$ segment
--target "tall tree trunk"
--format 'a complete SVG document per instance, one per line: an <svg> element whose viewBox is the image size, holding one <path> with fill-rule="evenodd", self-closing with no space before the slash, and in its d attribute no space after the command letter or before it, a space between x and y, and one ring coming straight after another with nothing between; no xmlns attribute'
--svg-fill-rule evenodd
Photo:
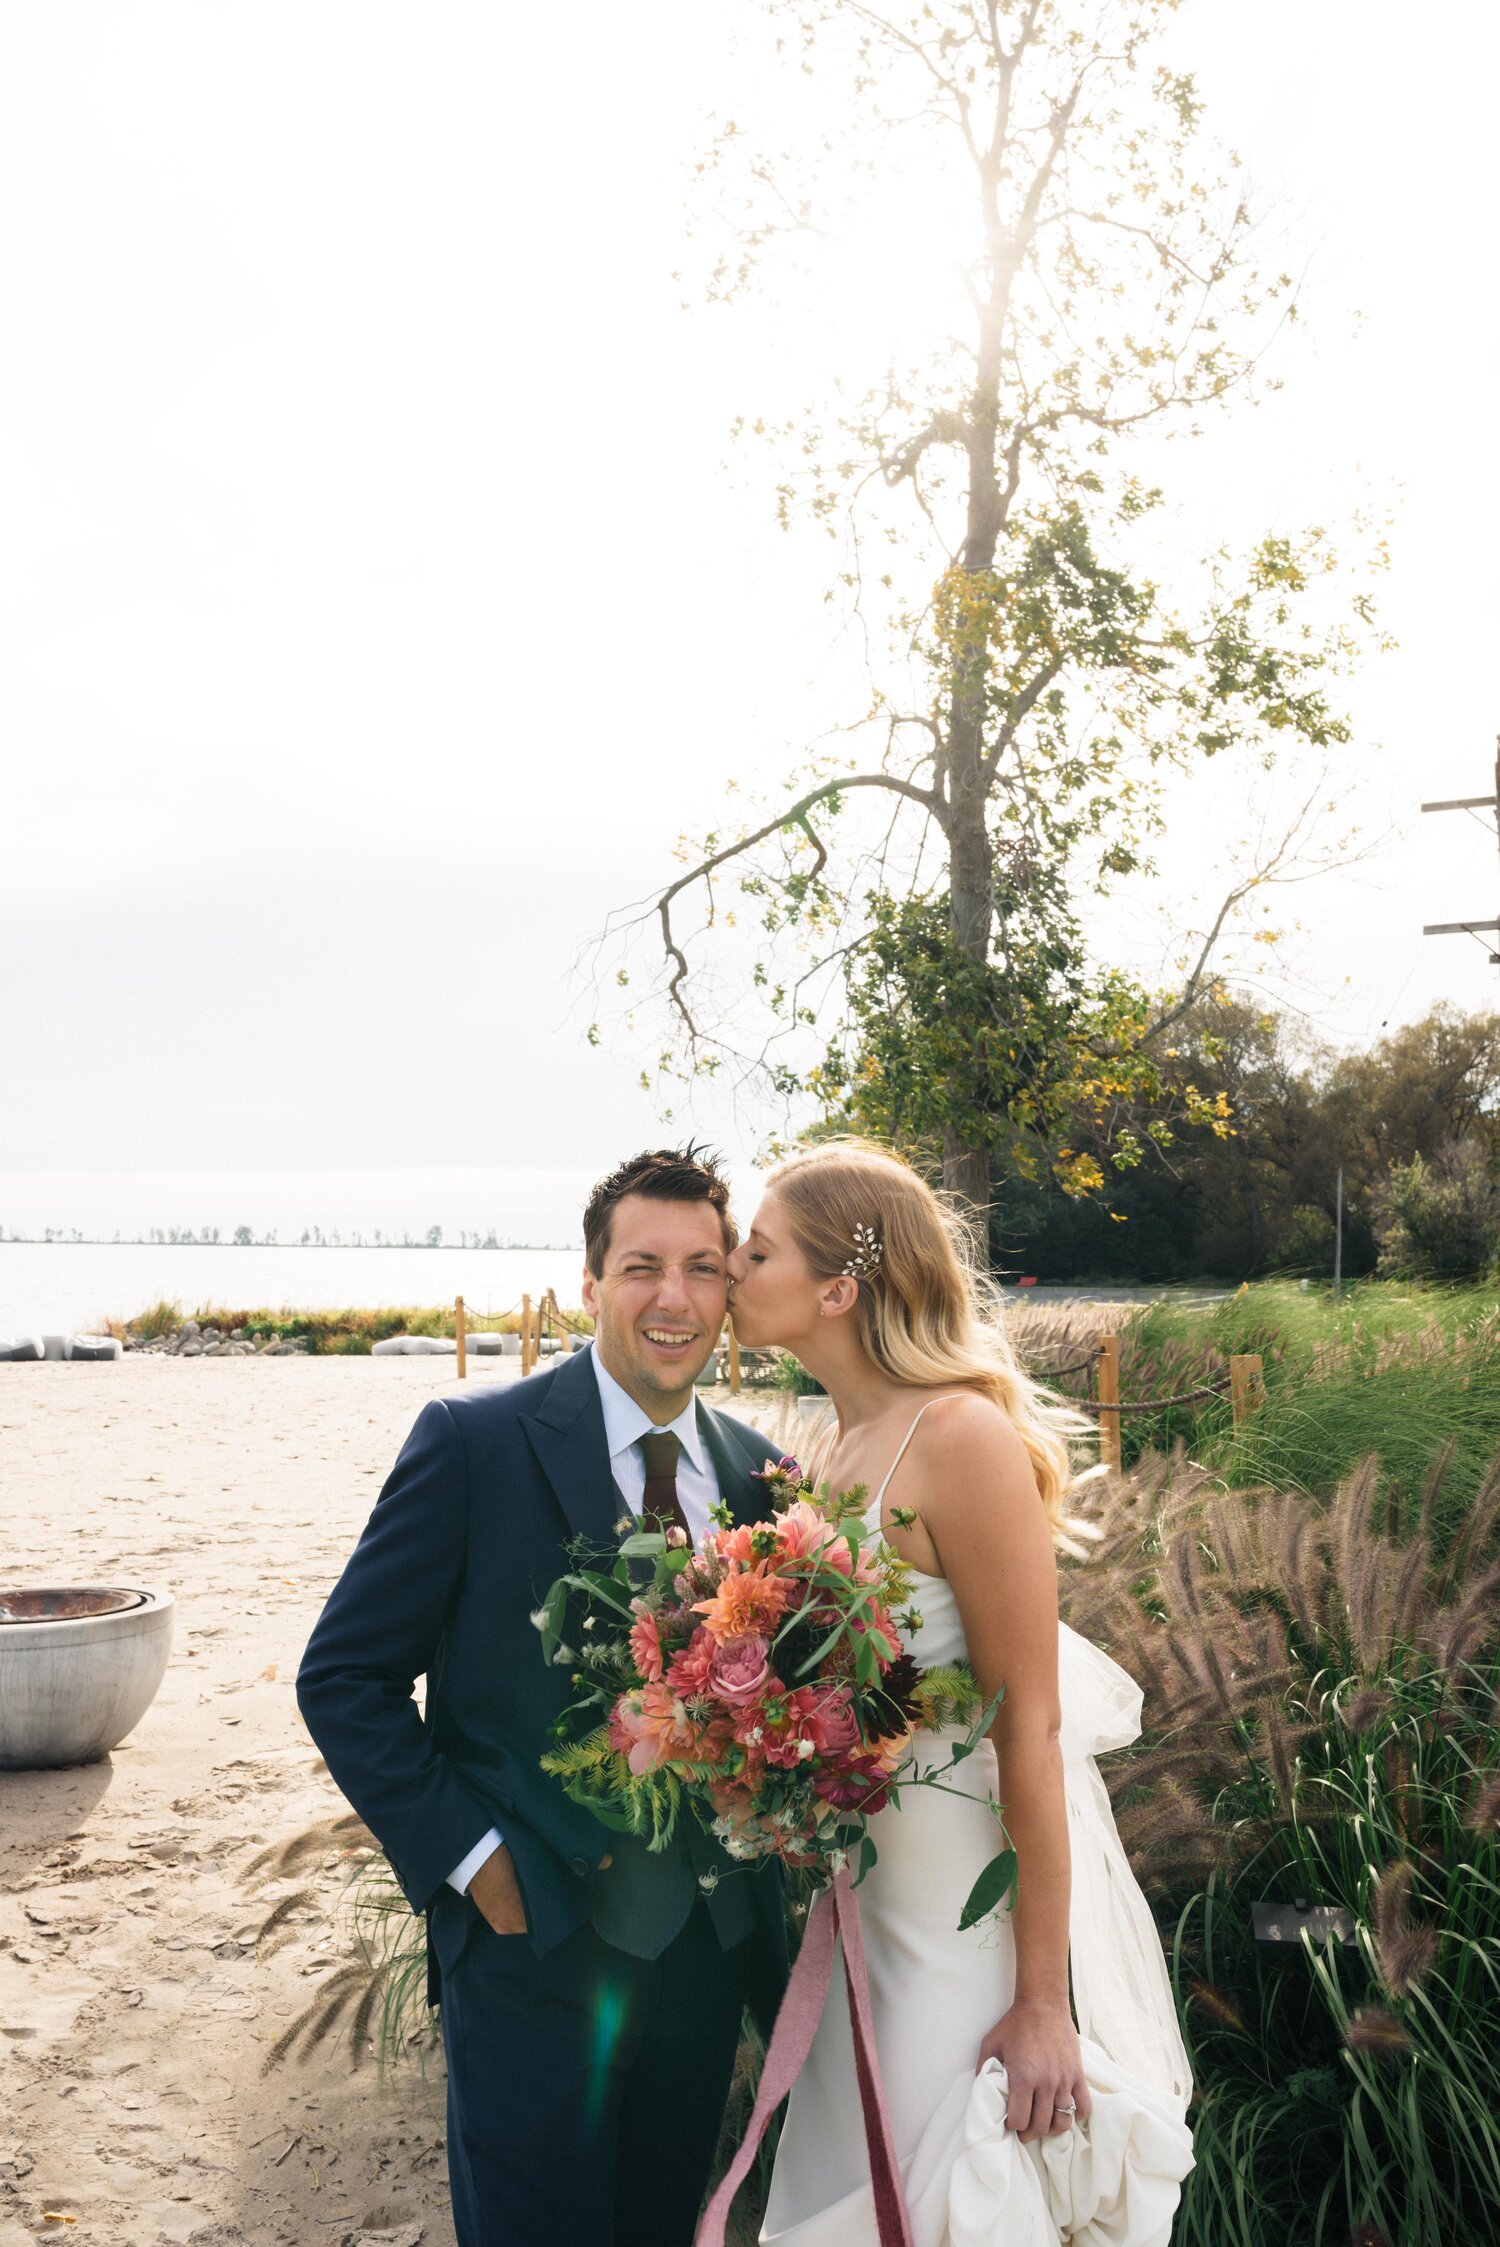
<svg viewBox="0 0 1500 2247"><path fill-rule="evenodd" d="M950 705L947 766L949 787L947 830L949 853L949 921L952 934L967 957L982 965L987 958L994 917L993 871L986 815L986 792L982 763L983 745L977 715L967 710L957 694ZM987 1146L966 1141L950 1126L945 1136L943 1172L945 1189L964 1211L986 1264L988 1260L989 1155Z"/></svg>
<svg viewBox="0 0 1500 2247"><path fill-rule="evenodd" d="M981 966L987 961L995 910L992 858L987 819L988 781L984 766L985 691L988 656L986 626L976 619L976 642L953 646L942 771L946 781L945 832L949 851L949 929L966 955ZM1004 509L996 467L1000 353L1006 283L998 280L982 317L975 388L970 401L967 523L960 567L977 574L993 567ZM944 1187L965 1212L984 1261L988 1263L989 1152L986 1144L967 1141L950 1126L944 1137Z"/></svg>

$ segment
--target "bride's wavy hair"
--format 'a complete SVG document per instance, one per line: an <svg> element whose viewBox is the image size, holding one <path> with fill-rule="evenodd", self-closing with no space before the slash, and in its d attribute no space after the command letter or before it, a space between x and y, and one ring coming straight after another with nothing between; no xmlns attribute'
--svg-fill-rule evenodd
<svg viewBox="0 0 1500 2247"><path fill-rule="evenodd" d="M874 1363L891 1379L907 1387L969 1386L988 1396L1005 1412L1026 1447L1050 1521L1061 1525L1064 1493L1072 1478L1068 1439L1092 1433L1091 1422L1025 1373L1006 1334L999 1292L978 1265L971 1233L956 1212L898 1157L866 1141L829 1141L785 1161L765 1182L785 1210L798 1247L817 1278L833 1278L854 1268L858 1279L857 1315L863 1344ZM872 1230L879 1247L875 1267L862 1247Z"/></svg>

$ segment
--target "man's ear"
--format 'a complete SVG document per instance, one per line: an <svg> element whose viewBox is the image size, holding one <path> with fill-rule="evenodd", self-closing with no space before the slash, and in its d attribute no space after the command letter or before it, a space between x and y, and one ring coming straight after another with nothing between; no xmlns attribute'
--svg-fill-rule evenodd
<svg viewBox="0 0 1500 2247"><path fill-rule="evenodd" d="M587 1265L584 1270L581 1293L582 1307L591 1318L597 1318L598 1299L596 1279Z"/></svg>

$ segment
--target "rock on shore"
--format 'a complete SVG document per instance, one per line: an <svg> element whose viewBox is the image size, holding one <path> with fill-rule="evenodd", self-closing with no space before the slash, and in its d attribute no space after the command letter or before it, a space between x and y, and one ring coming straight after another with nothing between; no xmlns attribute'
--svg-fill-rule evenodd
<svg viewBox="0 0 1500 2247"><path fill-rule="evenodd" d="M302 1355L310 1353L310 1345L305 1337L258 1339L241 1326L226 1331L212 1324L204 1326L189 1318L174 1332L149 1338L127 1327L122 1337L127 1352L184 1357Z"/></svg>

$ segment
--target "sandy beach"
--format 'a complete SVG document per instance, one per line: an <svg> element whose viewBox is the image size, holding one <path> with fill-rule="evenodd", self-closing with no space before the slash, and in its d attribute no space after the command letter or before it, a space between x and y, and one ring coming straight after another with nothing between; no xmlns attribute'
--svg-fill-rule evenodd
<svg viewBox="0 0 1500 2247"><path fill-rule="evenodd" d="M346 2036L263 2074L266 2051L350 1949L338 1909L348 1874L334 1859L263 1886L243 1878L258 1851L346 1808L301 1724L292 1687L303 1645L416 1412L454 1381L453 1361L319 1358L0 1367L0 1575L6 1583L112 1582L168 1587L179 1601L176 1636L162 1691L136 1731L100 1765L0 1778L0 2247L43 2236L115 2247L365 2247L451 2247L440 2054L380 2079L372 2056L353 2071ZM316 1900L290 1914L291 1940L258 1956L253 1938L278 1900L310 1885ZM492 1363L470 1378L506 1378Z"/></svg>

